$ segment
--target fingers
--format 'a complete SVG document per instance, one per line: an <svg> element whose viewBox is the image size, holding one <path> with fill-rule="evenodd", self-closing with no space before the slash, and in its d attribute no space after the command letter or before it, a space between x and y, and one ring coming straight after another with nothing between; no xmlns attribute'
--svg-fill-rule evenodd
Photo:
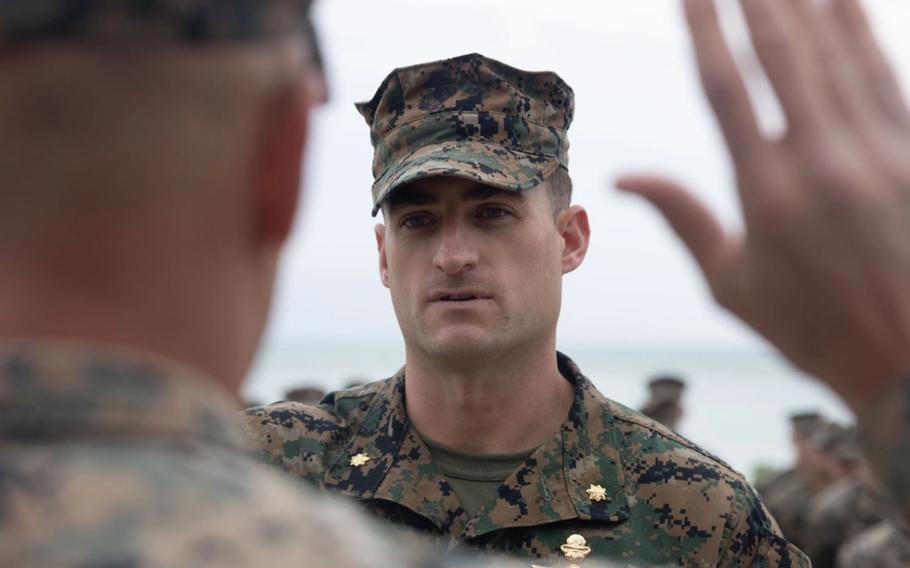
<svg viewBox="0 0 910 568"><path fill-rule="evenodd" d="M831 15L831 9L821 7L813 0L795 0L793 5L798 15L804 35L810 39L812 56L817 63L822 91L831 100L831 109L835 110L841 122L855 126L877 124L872 102L865 87L855 56L851 53Z"/></svg>
<svg viewBox="0 0 910 568"><path fill-rule="evenodd" d="M658 209L691 253L710 282L710 274L714 273L714 268L725 247L727 238L723 229L708 209L688 191L677 183L665 179L649 176L625 176L616 181L616 185L620 190L643 197Z"/></svg>
<svg viewBox="0 0 910 568"><path fill-rule="evenodd" d="M826 96L814 52L815 48L810 34L807 34L797 5L791 0L741 0L756 53L781 103L791 132L797 136L813 135L825 129L835 117L831 111L829 100Z"/></svg>
<svg viewBox="0 0 910 568"><path fill-rule="evenodd" d="M832 0L833 19L839 28L840 36L845 40L863 78L863 83L870 92L875 103L888 120L895 122L906 128L910 128L910 113L896 77L873 33L868 19L858 0Z"/></svg>
<svg viewBox="0 0 910 568"><path fill-rule="evenodd" d="M748 93L731 54L722 34L713 0L685 0L685 11L704 91L716 116L734 162L738 169L745 166L765 144L753 111Z"/></svg>

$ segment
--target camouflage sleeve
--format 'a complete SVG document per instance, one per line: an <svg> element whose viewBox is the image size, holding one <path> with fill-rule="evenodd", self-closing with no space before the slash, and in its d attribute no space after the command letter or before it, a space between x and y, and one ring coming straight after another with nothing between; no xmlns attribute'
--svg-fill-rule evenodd
<svg viewBox="0 0 910 568"><path fill-rule="evenodd" d="M723 544L718 563L718 567L731 568L811 568L811 563L806 555L785 539L764 504L751 487L745 484L734 496L734 508L725 527Z"/></svg>
<svg viewBox="0 0 910 568"><path fill-rule="evenodd" d="M887 490L905 519L910 519L910 375L901 381L874 404L870 405L869 410L858 417L859 428L863 449L873 469Z"/></svg>
<svg viewBox="0 0 910 568"><path fill-rule="evenodd" d="M326 466L328 449L341 428L338 420L322 408L293 402L284 402L276 404L248 409L243 415L242 426L256 455L262 459L297 477L319 486Z"/></svg>

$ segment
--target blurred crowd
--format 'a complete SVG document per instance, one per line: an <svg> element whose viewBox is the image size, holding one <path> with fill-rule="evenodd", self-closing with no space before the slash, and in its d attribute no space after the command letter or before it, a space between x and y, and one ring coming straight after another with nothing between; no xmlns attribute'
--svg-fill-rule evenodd
<svg viewBox="0 0 910 568"><path fill-rule="evenodd" d="M855 426L840 424L814 411L793 413L790 417L795 463L784 471L763 471L758 475L756 488L777 521L785 537L806 553L816 568L865 568L877 566L910 566L910 528L873 474L862 452ZM682 401L686 381L677 375L659 375L648 381L648 398L640 409L642 413L674 430L678 430L684 412Z"/></svg>
<svg viewBox="0 0 910 568"><path fill-rule="evenodd" d="M791 415L792 437L796 458L792 467L759 481L756 486L787 538L809 555L816 567L857 568L882 565L893 566L910 565L910 533L907 526L875 477L861 451L855 427L839 424L815 412L804 412Z"/></svg>

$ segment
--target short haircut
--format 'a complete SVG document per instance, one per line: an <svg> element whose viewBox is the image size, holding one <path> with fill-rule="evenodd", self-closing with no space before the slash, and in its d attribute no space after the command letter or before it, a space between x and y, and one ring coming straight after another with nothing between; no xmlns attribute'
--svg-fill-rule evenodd
<svg viewBox="0 0 910 568"><path fill-rule="evenodd" d="M554 217L570 206L572 193L572 181L567 169L560 165L554 171L546 180L548 193Z"/></svg>

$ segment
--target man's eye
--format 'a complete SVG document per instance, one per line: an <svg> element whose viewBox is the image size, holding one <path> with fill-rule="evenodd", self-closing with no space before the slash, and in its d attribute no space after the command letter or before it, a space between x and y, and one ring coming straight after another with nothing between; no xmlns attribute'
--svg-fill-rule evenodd
<svg viewBox="0 0 910 568"><path fill-rule="evenodd" d="M485 218L498 218L506 216L510 214L508 210L500 207L494 207L485 207L479 212L478 216Z"/></svg>
<svg viewBox="0 0 910 568"><path fill-rule="evenodd" d="M401 222L401 226L412 229L422 227L427 225L431 223L432 221L428 215L413 215L403 219Z"/></svg>

